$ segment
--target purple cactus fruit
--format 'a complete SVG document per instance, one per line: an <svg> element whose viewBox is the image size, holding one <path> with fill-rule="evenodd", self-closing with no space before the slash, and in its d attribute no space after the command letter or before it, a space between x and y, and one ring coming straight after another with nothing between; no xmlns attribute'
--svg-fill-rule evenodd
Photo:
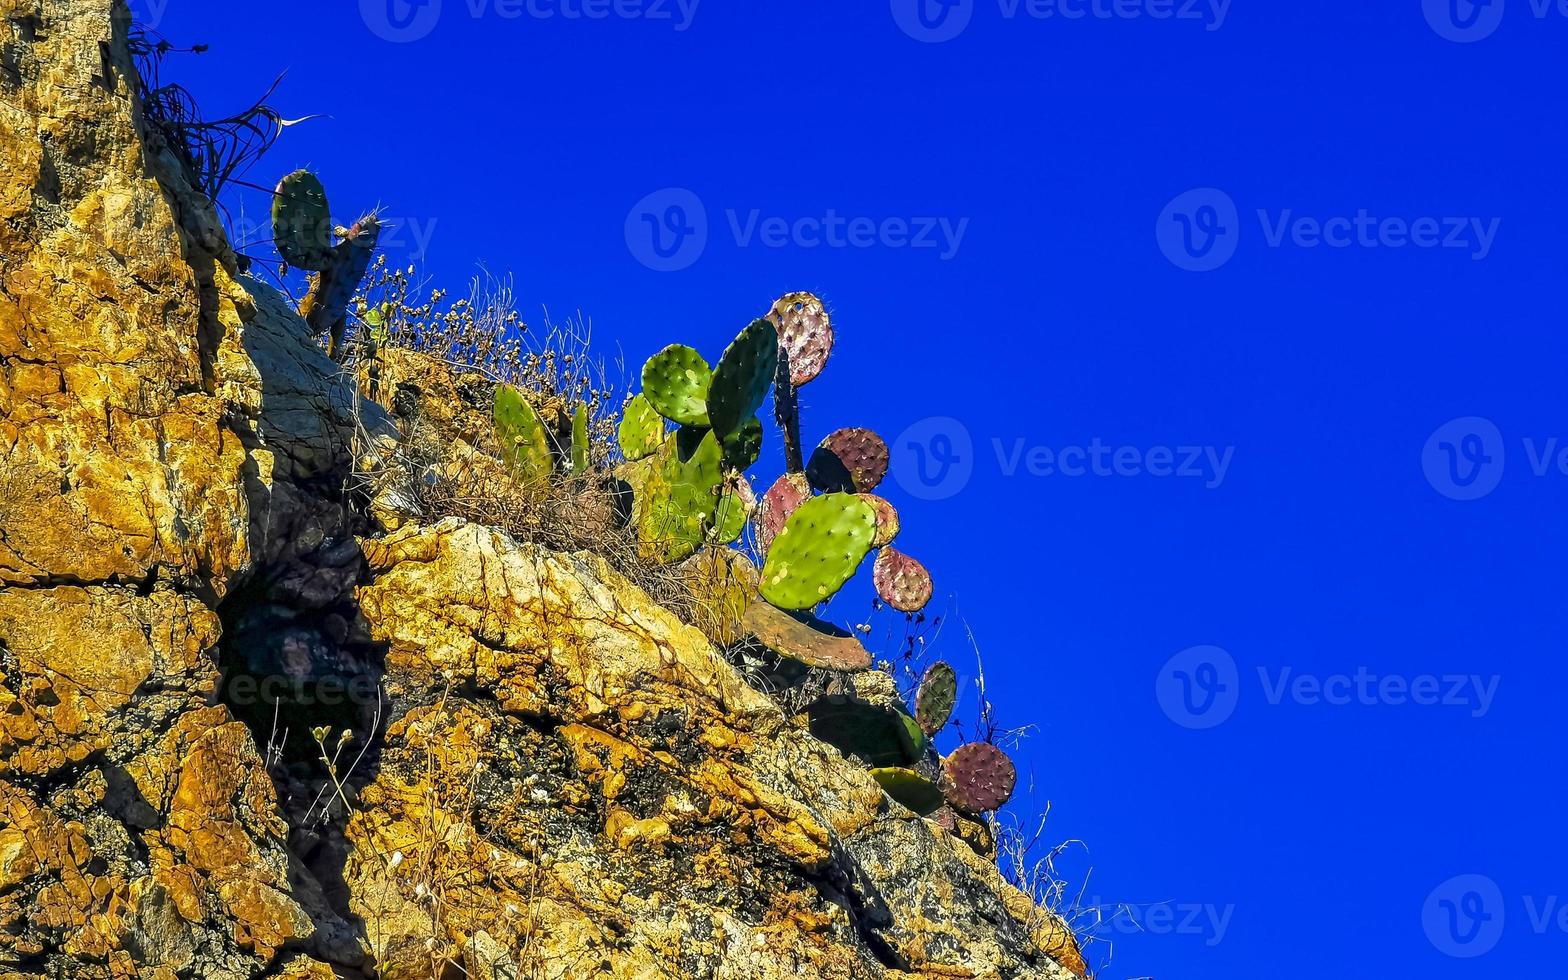
<svg viewBox="0 0 1568 980"><path fill-rule="evenodd" d="M889 465L889 450L884 440L873 431L862 428L844 428L831 433L813 453L807 472L813 486L823 493L840 492L871 493L886 476Z"/></svg>
<svg viewBox="0 0 1568 980"><path fill-rule="evenodd" d="M798 387L808 383L817 377L825 367L834 345L834 334L830 319L820 299L809 292L799 292L786 295L777 301L767 317L778 329L781 353L788 361L792 385Z"/></svg>
<svg viewBox="0 0 1568 980"><path fill-rule="evenodd" d="M890 547L884 547L874 562L873 580L879 596L893 608L906 613L915 613L923 610L933 596L934 587L930 574L920 562Z"/></svg>
<svg viewBox="0 0 1568 980"><path fill-rule="evenodd" d="M949 802L959 809L973 813L983 813L999 809L1011 799L1016 785L1017 773L1013 762L996 746L986 743L969 743L956 750L943 761L942 789Z"/></svg>
<svg viewBox="0 0 1568 980"><path fill-rule="evenodd" d="M802 503L811 497L811 488L803 474L786 473L764 494L754 512L753 522L759 550L765 556L771 548L773 540L783 529L789 518Z"/></svg>

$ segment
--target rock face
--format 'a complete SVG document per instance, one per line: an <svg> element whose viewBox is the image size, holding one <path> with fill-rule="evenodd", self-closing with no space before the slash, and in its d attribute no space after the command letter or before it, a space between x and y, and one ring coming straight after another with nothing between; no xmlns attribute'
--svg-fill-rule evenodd
<svg viewBox="0 0 1568 980"><path fill-rule="evenodd" d="M384 411L360 397L278 294L242 273L213 210L143 109L127 11L113 0L0 0L0 797L0 980L27 978L492 977L1060 977L1083 968L1067 930L1007 885L975 848L893 804L868 776L754 689L707 640L590 555L552 553L455 520L387 532L353 491L355 447L396 437ZM334 782L308 734L316 726L350 734ZM256 691L258 681L290 692L278 706Z"/></svg>

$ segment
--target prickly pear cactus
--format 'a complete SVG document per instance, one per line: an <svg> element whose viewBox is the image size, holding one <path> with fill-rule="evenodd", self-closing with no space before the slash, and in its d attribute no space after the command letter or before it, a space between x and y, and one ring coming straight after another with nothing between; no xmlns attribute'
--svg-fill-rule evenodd
<svg viewBox="0 0 1568 980"><path fill-rule="evenodd" d="M778 479L762 498L755 513L753 522L759 551L764 557L768 553L774 540L783 529L790 516L808 499L812 497L811 489L803 474L786 473Z"/></svg>
<svg viewBox="0 0 1568 980"><path fill-rule="evenodd" d="M644 459L658 451L665 438L665 420L653 407L644 394L639 394L628 402L623 412L623 416L618 428L618 440L623 454L628 461L635 461Z"/></svg>
<svg viewBox="0 0 1568 980"><path fill-rule="evenodd" d="M851 635L813 618L783 611L765 602L755 602L746 608L742 623L744 630L764 646L781 656L814 668L842 672L854 672L869 669L872 665L872 656L860 642Z"/></svg>
<svg viewBox="0 0 1568 980"><path fill-rule="evenodd" d="M712 542L720 544L733 544L742 536L756 504L756 495L744 477L737 474L732 474L724 478L719 494L718 505L715 512Z"/></svg>
<svg viewBox="0 0 1568 980"><path fill-rule="evenodd" d="M620 469L620 476L632 486L634 496L633 519L644 556L665 563L680 562L694 553L714 534L724 476L719 445L711 431L689 428L669 436L654 455Z"/></svg>
<svg viewBox="0 0 1568 980"><path fill-rule="evenodd" d="M857 759L870 768L903 767L916 763L924 753L925 741L915 722L903 713L855 700L824 698L810 705L805 711L808 728L814 737L833 745L846 755Z"/></svg>
<svg viewBox="0 0 1568 980"><path fill-rule="evenodd" d="M732 647L746 637L750 631L744 624L745 615L752 606L771 608L755 599L759 572L749 558L736 549L707 547L700 550L685 563L683 569L693 583L692 594L695 603L691 620L712 642L721 647Z"/></svg>
<svg viewBox="0 0 1568 980"><path fill-rule="evenodd" d="M871 493L883 481L889 468L889 451L885 442L875 433L865 428L847 428L838 430L827 437L813 453L806 472L813 486L821 492Z"/></svg>
<svg viewBox="0 0 1568 980"><path fill-rule="evenodd" d="M725 351L713 372L706 405L709 424L722 439L728 439L749 423L756 422L755 415L762 406L775 379L779 354L777 329L765 318L749 325ZM760 422L757 428L760 446Z"/></svg>
<svg viewBox="0 0 1568 980"><path fill-rule="evenodd" d="M723 453L725 468L737 472L743 472L755 464L760 457L764 433L761 421L754 417L742 424L740 428L720 440Z"/></svg>
<svg viewBox="0 0 1568 980"><path fill-rule="evenodd" d="M777 301L767 317L778 329L781 355L789 365L789 379L796 388L815 379L824 369L834 346L834 334L830 319L821 300L809 292L790 293Z"/></svg>
<svg viewBox="0 0 1568 980"><path fill-rule="evenodd" d="M340 359L337 347L341 344L346 326L347 310L365 275L368 271L379 240L381 225L378 217L373 214L364 217L347 231L322 270L313 274L307 295L300 305L300 313L315 334L331 334L334 360Z"/></svg>
<svg viewBox="0 0 1568 980"><path fill-rule="evenodd" d="M869 505L851 494L831 494L807 500L792 514L770 548L762 576L761 595L771 603L785 610L807 610L832 597L855 573L871 549L876 527L875 513Z"/></svg>
<svg viewBox="0 0 1568 980"><path fill-rule="evenodd" d="M952 667L943 661L932 665L924 675L916 699L915 716L925 734L929 737L935 737L947 724L953 712L957 697L957 677Z"/></svg>
<svg viewBox="0 0 1568 980"><path fill-rule="evenodd" d="M572 433L572 474L578 476L584 475L589 471L591 451L588 407L586 403L579 402L574 411Z"/></svg>
<svg viewBox="0 0 1568 980"><path fill-rule="evenodd" d="M959 810L978 814L998 810L1012 798L1016 785L1016 769L1010 758L995 746L985 743L970 743L959 748L943 761L942 791L950 803Z"/></svg>
<svg viewBox="0 0 1568 980"><path fill-rule="evenodd" d="M879 553L873 568L873 581L879 595L891 608L908 613L916 613L924 609L932 597L934 588L930 574L921 563L891 547L885 547Z"/></svg>
<svg viewBox="0 0 1568 980"><path fill-rule="evenodd" d="M322 272L332 260L334 243L333 224L324 186L318 177L307 170L299 170L283 178L275 190L272 214L273 238L280 255L289 266L312 272Z"/></svg>
<svg viewBox="0 0 1568 980"><path fill-rule="evenodd" d="M860 494L861 499L867 502L876 513L877 527L873 544L873 548L884 548L896 539L901 529L901 522L898 512L890 502L879 496L872 494Z"/></svg>
<svg viewBox="0 0 1568 980"><path fill-rule="evenodd" d="M910 810L922 816L927 816L935 813L944 806L945 799L939 787L914 770L901 767L885 767L870 770L870 774L882 787L889 797Z"/></svg>
<svg viewBox="0 0 1568 980"><path fill-rule="evenodd" d="M554 464L550 441L545 427L537 412L518 390L502 384L496 390L493 415L502 460L518 483L525 486L538 486L549 480Z"/></svg>
<svg viewBox="0 0 1568 980"><path fill-rule="evenodd" d="M690 347L676 344L665 348L646 362L642 374L643 393L654 408L663 416L680 425L695 426L709 426L707 402L713 378L711 369L700 353Z"/></svg>

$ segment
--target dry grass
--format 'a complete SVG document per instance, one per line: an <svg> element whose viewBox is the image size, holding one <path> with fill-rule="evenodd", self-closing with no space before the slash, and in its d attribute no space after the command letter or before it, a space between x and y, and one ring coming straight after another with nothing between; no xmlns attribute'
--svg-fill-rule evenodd
<svg viewBox="0 0 1568 980"><path fill-rule="evenodd" d="M363 394L395 414L404 436L384 458L368 432L362 437L362 493L396 501L399 511L424 524L451 517L504 530L516 540L562 553L587 552L603 558L618 572L689 624L701 618L707 575L687 565L666 565L647 556L624 518L625 501L614 474L622 459L617 437L621 401L603 361L590 353L591 326L580 316L533 330L518 313L511 280L485 275L475 278L461 297L422 282L414 268L393 268L381 255L353 307L357 326L350 343ZM589 419L589 471L575 476L560 468L545 486L519 486L500 465L489 411L496 385L517 387L542 415L562 459L570 458L570 417L576 405L587 404ZM394 369L396 360L410 356L448 376L427 381L429 390L453 392L442 406L400 404Z"/></svg>

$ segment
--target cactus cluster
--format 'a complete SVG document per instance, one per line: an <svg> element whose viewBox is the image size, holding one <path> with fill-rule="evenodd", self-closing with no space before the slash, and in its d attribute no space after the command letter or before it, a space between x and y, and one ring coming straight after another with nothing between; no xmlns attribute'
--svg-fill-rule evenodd
<svg viewBox="0 0 1568 980"><path fill-rule="evenodd" d="M820 300L805 292L780 298L767 315L743 329L714 365L692 346L670 345L649 358L641 373L642 391L626 403L617 434L624 461L615 473L632 491L628 518L645 556L666 563L691 561L694 570L726 584L705 629L725 643L752 642L804 667L850 674L872 668L872 657L860 639L811 615L855 576L873 553L872 580L883 603L907 614L919 613L934 595L931 575L921 563L891 546L901 530L894 504L875 493L889 472L889 450L884 440L866 428L843 428L831 433L804 459L797 391L823 373L835 343L832 322ZM807 710L812 732L867 765L891 798L924 815L993 811L1010 798L1017 775L1006 755L988 743L967 744L942 760L931 746L952 715L959 690L953 668L938 662L923 677L912 714L848 697L826 696ZM520 482L546 480L557 468L547 428L520 394L504 387L497 395L496 422L503 458ZM745 473L759 461L765 430L758 416L770 393L784 447L785 471L758 500ZM573 418L572 473L587 471L587 411L580 406ZM762 564L759 571L742 552L729 549L750 525Z"/></svg>
<svg viewBox="0 0 1568 980"><path fill-rule="evenodd" d="M272 217L274 242L286 266L310 272L309 291L301 303L299 312L316 335L330 334L329 355L335 360L342 360L349 305L368 270L379 240L382 225L376 213L368 214L347 229L334 227L325 189L318 177L305 169L284 177L275 190Z"/></svg>
<svg viewBox="0 0 1568 980"><path fill-rule="evenodd" d="M900 764L884 752L872 774L892 799L921 815L952 819L952 811L976 815L999 809L1011 799L1016 785L1016 767L1003 750L985 742L963 744L944 759L925 752ZM957 700L957 676L950 665L938 661L926 671L918 688L913 723L924 737L924 745L932 745L938 733L948 725Z"/></svg>
<svg viewBox="0 0 1568 980"><path fill-rule="evenodd" d="M713 368L697 349L673 344L648 359L642 371L643 391L627 403L617 437L627 462L619 471L635 495L632 518L644 556L671 563L686 559L706 545L729 545L741 538L756 506L755 494L742 474L759 459L765 431L756 413L764 403L776 371L779 343L775 327L766 320L757 320L740 333Z"/></svg>

